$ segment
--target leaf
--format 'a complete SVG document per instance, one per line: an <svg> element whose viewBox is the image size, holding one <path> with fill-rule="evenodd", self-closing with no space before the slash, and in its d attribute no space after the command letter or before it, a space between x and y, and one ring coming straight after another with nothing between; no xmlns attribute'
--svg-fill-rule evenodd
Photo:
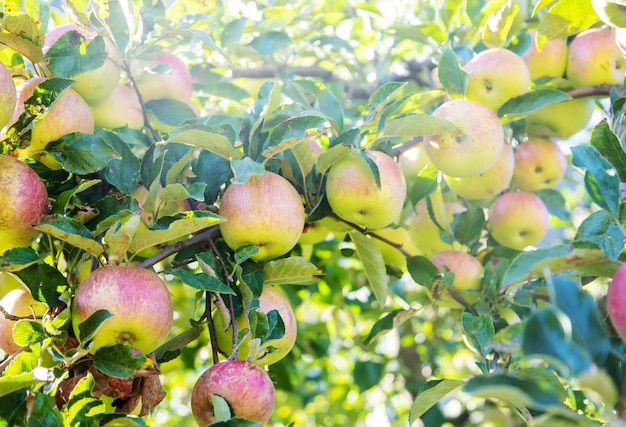
<svg viewBox="0 0 626 427"><path fill-rule="evenodd" d="M235 295L236 293L228 286L216 277L213 277L208 274L203 272L195 273L183 268L175 268L170 270L170 273L179 278L183 283L196 289L218 293Z"/></svg>
<svg viewBox="0 0 626 427"><path fill-rule="evenodd" d="M566 203L565 197L563 195L559 190L552 188L548 189L542 189L534 193L539 196L546 206L550 214L564 221L568 221L571 217L571 213Z"/></svg>
<svg viewBox="0 0 626 427"><path fill-rule="evenodd" d="M412 279L417 283L430 289L434 283L440 276L440 270L434 265L430 259L424 256L419 255L407 258L407 269Z"/></svg>
<svg viewBox="0 0 626 427"><path fill-rule="evenodd" d="M397 327L413 317L419 311L416 309L396 309L386 315L382 318L376 321L365 340L363 344L368 345L380 336L384 334L388 331Z"/></svg>
<svg viewBox="0 0 626 427"><path fill-rule="evenodd" d="M45 38L45 34L43 29L36 18L20 12L5 12L1 22L2 30L0 33L0 43L5 45L25 56L34 63L39 63L43 58L42 48Z"/></svg>
<svg viewBox="0 0 626 427"><path fill-rule="evenodd" d="M370 111L368 118L369 119L378 111L387 104L396 98L400 93L402 89L406 86L406 82L387 82L375 90L373 94L369 97L368 104Z"/></svg>
<svg viewBox="0 0 626 427"><path fill-rule="evenodd" d="M58 196L54 204L52 211L53 214L65 214L74 207L71 203L71 199L76 195L81 192L86 190L98 184L103 181L97 179L89 180L86 179L81 181L77 186L69 190L65 191Z"/></svg>
<svg viewBox="0 0 626 427"><path fill-rule="evenodd" d="M158 122L170 126L178 126L187 120L196 118L196 115L189 105L180 101L170 98L160 98L148 101L145 105L147 112L155 117Z"/></svg>
<svg viewBox="0 0 626 427"><path fill-rule="evenodd" d="M384 136L403 136L414 137L436 135L458 131L457 128L450 122L441 118L426 114L415 114L388 121L383 130Z"/></svg>
<svg viewBox="0 0 626 427"><path fill-rule="evenodd" d="M439 185L439 174L440 172L430 161L427 166L422 169L417 176L413 179L413 183L410 190L410 197L412 205L416 206L419 201L427 197L435 192Z"/></svg>
<svg viewBox="0 0 626 427"><path fill-rule="evenodd" d="M102 138L120 157L110 158L102 172L106 181L116 187L125 194L131 194L137 187L140 176L140 162L131 149L128 143L118 134L104 129L98 128L96 131L96 135Z"/></svg>
<svg viewBox="0 0 626 427"><path fill-rule="evenodd" d="M64 169L69 172L80 175L85 175L97 172L103 169L111 159L120 159L120 155L103 139L95 135L78 132L62 136L59 140L49 143L46 147L46 151L57 161L62 164Z"/></svg>
<svg viewBox="0 0 626 427"><path fill-rule="evenodd" d="M158 347L154 352L156 360L159 364L172 360L178 356L181 350L197 339L201 335L205 327L197 325L185 330Z"/></svg>
<svg viewBox="0 0 626 427"><path fill-rule="evenodd" d="M4 376L0 377L0 397L5 396L15 391L33 386L45 382L40 379L37 379L32 372L25 372L20 374L8 376Z"/></svg>
<svg viewBox="0 0 626 427"><path fill-rule="evenodd" d="M429 381L421 388L412 404L409 418L409 422L411 425L418 420L433 406L444 399L449 394L464 384L465 381L448 379L442 380L433 380Z"/></svg>
<svg viewBox="0 0 626 427"><path fill-rule="evenodd" d="M22 347L28 346L42 341L48 337L48 336L41 322L25 319L21 319L16 322L13 328L13 336L15 343Z"/></svg>
<svg viewBox="0 0 626 427"><path fill-rule="evenodd" d="M484 355L488 354L490 350L490 342L494 336L495 332L492 316L488 314L484 314L477 316L475 316L465 311L462 315L462 322L463 332L470 343L478 352Z"/></svg>
<svg viewBox="0 0 626 427"><path fill-rule="evenodd" d="M609 260L615 261L623 251L625 245L624 240L626 236L624 236L623 230L612 215L608 211L601 210L592 213L582 221L577 230L574 241L589 241L595 243L606 255Z"/></svg>
<svg viewBox="0 0 626 427"><path fill-rule="evenodd" d="M104 252L104 248L101 243L95 240L88 229L81 223L69 217L61 215L56 216L43 220L34 228L41 232L52 236L62 241L64 241L77 248L82 249L88 252L92 255L97 256Z"/></svg>
<svg viewBox="0 0 626 427"><path fill-rule="evenodd" d="M310 115L305 115L296 117L290 118L277 125L270 131L269 142L269 147L262 153L263 157L268 158L274 157L281 152L291 148L301 140L313 136L323 133L329 127L328 118L320 116Z"/></svg>
<svg viewBox="0 0 626 427"><path fill-rule="evenodd" d="M263 56L268 56L270 55L280 48L292 43L291 39L284 31L269 31L258 36L248 44L250 46Z"/></svg>
<svg viewBox="0 0 626 427"><path fill-rule="evenodd" d="M212 423L210 427L261 427L261 423L256 421L249 420L244 418L236 417L231 418L231 419L223 421L217 421Z"/></svg>
<svg viewBox="0 0 626 427"><path fill-rule="evenodd" d="M55 76L63 78L71 78L83 73L98 69L103 65L108 56L105 47L104 38L99 35L89 41L76 30L70 30L61 35L46 53L44 58L47 62L47 67Z"/></svg>
<svg viewBox="0 0 626 427"><path fill-rule="evenodd" d="M232 183L241 184L245 183L251 175L260 175L265 173L265 168L263 164L255 161L248 157L244 157L244 158L240 160L236 159L231 159L231 167L234 176L231 180Z"/></svg>
<svg viewBox="0 0 626 427"><path fill-rule="evenodd" d="M537 32L544 35L549 39L564 38L578 33L588 28L596 23L598 19L590 1L570 0L559 0L549 9L547 14L540 20Z"/></svg>
<svg viewBox="0 0 626 427"><path fill-rule="evenodd" d="M608 125L607 119L604 119L598 123L592 131L590 143L601 153L603 157L607 159L610 163L616 167L621 182L626 182L626 154L618 138Z"/></svg>
<svg viewBox="0 0 626 427"><path fill-rule="evenodd" d="M92 340L95 334L100 327L105 321L114 316L108 310L102 309L94 312L86 319L78 325L79 335L78 337L83 345L87 344L88 342Z"/></svg>
<svg viewBox="0 0 626 427"><path fill-rule="evenodd" d="M456 96L460 97L464 96L469 79L467 74L460 65L458 57L452 48L447 48L443 53L441 57L437 68L437 72L439 80L450 96L454 98Z"/></svg>
<svg viewBox="0 0 626 427"><path fill-rule="evenodd" d="M356 361L354 368L353 375L356 384L361 392L363 392L379 384L384 371L384 364L379 362L369 361Z"/></svg>
<svg viewBox="0 0 626 427"><path fill-rule="evenodd" d="M386 302L387 292L387 281L385 265L382 255L379 248L373 240L357 231L351 231L348 233L355 247L356 252L363 265L370 286L380 305L384 306Z"/></svg>
<svg viewBox="0 0 626 427"><path fill-rule="evenodd" d="M306 258L298 256L292 256L285 258L269 261L263 266L264 282L265 285L294 284L302 285L315 283L319 280L316 276L323 275L322 271L318 269L316 265L312 263Z"/></svg>
<svg viewBox="0 0 626 427"><path fill-rule="evenodd" d="M482 233L486 223L486 221L483 208L476 205L471 205L468 209L456 215L453 225L453 233L456 240L462 244L468 246L473 242L478 240Z"/></svg>
<svg viewBox="0 0 626 427"><path fill-rule="evenodd" d="M125 379L129 379L134 377L137 370L141 369L146 363L147 359L143 354L139 353L131 347L125 344L115 344L117 345L106 347L102 347L93 354L93 361L96 368L103 373L112 377Z"/></svg>
<svg viewBox="0 0 626 427"><path fill-rule="evenodd" d="M210 127L195 124L193 125L185 125L178 128L168 137L168 142L173 142L185 144L203 148L227 160L234 158L241 158L242 154L241 150L234 148L230 140L225 136L221 134L213 132Z"/></svg>
<svg viewBox="0 0 626 427"><path fill-rule="evenodd" d="M549 88L542 88L533 90L508 100L497 111L499 117L504 117L509 121L518 120L527 116L545 106L573 99L570 95L560 90Z"/></svg>

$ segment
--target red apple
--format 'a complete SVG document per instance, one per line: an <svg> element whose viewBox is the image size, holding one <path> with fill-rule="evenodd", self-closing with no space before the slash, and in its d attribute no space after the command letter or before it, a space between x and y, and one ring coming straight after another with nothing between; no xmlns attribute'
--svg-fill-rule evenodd
<svg viewBox="0 0 626 427"><path fill-rule="evenodd" d="M4 64L0 63L0 129L8 123L12 116L16 106L17 97L17 93L14 81L10 73Z"/></svg>
<svg viewBox="0 0 626 427"><path fill-rule="evenodd" d="M21 318L31 317L32 318L41 316L49 309L45 304L34 300L28 288L21 286L9 292L0 300L0 306L9 314ZM0 314L0 348L9 354L16 353L21 347L15 343L13 336L13 330L17 320L6 319L4 315Z"/></svg>
<svg viewBox="0 0 626 427"><path fill-rule="evenodd" d="M37 224L48 210L48 195L44 183L32 169L17 158L6 155L1 155L0 160L0 206L0 254L16 247L28 246L38 233L32 226Z"/></svg>
<svg viewBox="0 0 626 427"><path fill-rule="evenodd" d="M184 103L188 103L191 98L193 89L192 75L186 65L179 57L172 53L168 52L162 52L150 63L151 69L146 70L137 76L136 82L144 102L156 99L167 98L177 100Z"/></svg>
<svg viewBox="0 0 626 427"><path fill-rule="evenodd" d="M626 68L626 60L616 44L614 32L608 28L594 28L583 31L574 37L569 46L569 54L566 72L566 76L575 86L588 86L602 84L623 84Z"/></svg>
<svg viewBox="0 0 626 427"><path fill-rule="evenodd" d="M101 347L114 345L118 343L126 343L146 354L156 349L168 337L173 319L173 310L172 301L168 288L162 279L155 272L143 268L128 266L105 266L93 272L77 286L72 305L72 321L75 334L80 339L78 326L97 310L106 309L114 316L105 321L95 334L90 352L94 352Z"/></svg>
<svg viewBox="0 0 626 427"><path fill-rule="evenodd" d="M454 290L467 302L471 304L475 302L480 294L476 291L480 290L485 267L473 256L460 250L445 250L432 257L432 262L441 270L444 266L455 275L450 287ZM433 287L432 294L434 299L441 305L451 307L461 307L461 304L455 300L449 292L437 284Z"/></svg>
<svg viewBox="0 0 626 427"><path fill-rule="evenodd" d="M288 180L281 176L272 172L267 171L260 175L253 175L244 183L233 183L226 190L221 199L219 214L228 221L220 224L220 230L226 244L234 250L245 244L254 244L260 250L250 258L257 260L264 260L282 255L291 250L297 243L303 231L305 219L305 212L299 193Z"/></svg>
<svg viewBox="0 0 626 427"><path fill-rule="evenodd" d="M515 154L515 164L513 174L513 181L520 190L534 192L543 189L553 188L560 182L565 175L567 168L567 160L558 143L549 138L533 138L521 143L516 147Z"/></svg>
<svg viewBox="0 0 626 427"><path fill-rule="evenodd" d="M275 391L274 386L270 378L264 370L251 362L238 360L217 363L204 372L198 379L193 388L191 398L191 407L193 415L200 426L205 426L215 421L213 394L218 395L227 401L232 410L233 416L241 417L260 422L262 424L267 423L273 411L275 402Z"/></svg>
<svg viewBox="0 0 626 427"><path fill-rule="evenodd" d="M607 296L607 308L609 317L613 326L621 338L626 342L626 264L622 264L618 269L613 277L608 289Z"/></svg>
<svg viewBox="0 0 626 427"><path fill-rule="evenodd" d="M534 30L529 32L531 39L530 47L525 51L522 57L529 69L531 79L536 80L543 77L548 77L555 78L564 76L566 68L568 53L568 49L567 45L563 39L551 39L544 43L540 50L538 47L536 38L538 32Z"/></svg>
<svg viewBox="0 0 626 427"><path fill-rule="evenodd" d="M94 120L94 126L111 129L127 126L132 129L141 129L144 124L144 120L142 108L134 89L122 84L118 84L111 94L99 103L90 105L90 107Z"/></svg>

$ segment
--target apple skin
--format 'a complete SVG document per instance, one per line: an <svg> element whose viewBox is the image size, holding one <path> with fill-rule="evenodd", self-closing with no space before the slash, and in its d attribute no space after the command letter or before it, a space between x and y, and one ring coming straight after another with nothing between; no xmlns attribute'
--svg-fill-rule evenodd
<svg viewBox="0 0 626 427"><path fill-rule="evenodd" d="M427 153L432 163L445 174L454 177L468 177L478 175L486 171L496 163L501 154L503 145L505 140L503 127L497 115L490 109L473 101L463 100L452 100L441 105L431 115L447 120L457 127L458 131L437 135L424 137L423 142Z"/></svg>
<svg viewBox="0 0 626 427"><path fill-rule="evenodd" d="M16 107L17 97L17 91L12 77L9 71L4 64L0 63L0 128L1 128L8 124L13 114Z"/></svg>
<svg viewBox="0 0 626 427"><path fill-rule="evenodd" d="M404 226L396 227L390 227L392 226L376 230L375 234L387 239L392 242L397 244L401 244L405 250L414 256L422 254L421 252L414 243L408 227ZM374 242L379 248L383 257L385 264L397 267L403 271L407 271L407 265L406 256L396 248L372 236Z"/></svg>
<svg viewBox="0 0 626 427"><path fill-rule="evenodd" d="M109 129L114 129L126 126L132 129L141 129L144 125L144 121L143 112L138 97L133 89L123 84L118 84L114 89L110 95L97 104L90 105L95 127L99 127Z"/></svg>
<svg viewBox="0 0 626 427"><path fill-rule="evenodd" d="M263 369L251 362L240 360L218 362L200 375L193 388L191 396L191 410L199 426L205 426L215 421L211 394L217 394L228 402L235 416L242 417L264 424L268 422L274 409L275 399L275 388L270 378Z"/></svg>
<svg viewBox="0 0 626 427"><path fill-rule="evenodd" d="M626 341L626 264L622 264L617 270L612 279L607 292L607 307L608 315L614 328L622 340Z"/></svg>
<svg viewBox="0 0 626 427"><path fill-rule="evenodd" d="M312 245L320 242L326 240L331 232L322 222L318 221L313 222L305 224L303 231L298 241L299 244L304 245Z"/></svg>
<svg viewBox="0 0 626 427"><path fill-rule="evenodd" d="M428 210L427 202L424 198L415 205L415 214L410 215L406 222L409 228L409 233L417 250L426 256L431 257L439 252L450 249L457 249L461 246L456 242L450 243L444 242L441 237L441 233L440 229L430 216ZM455 213L461 213L466 209L458 202L444 202L439 191L431 196L433 211L438 222L443 227L449 229Z"/></svg>
<svg viewBox="0 0 626 427"><path fill-rule="evenodd" d="M550 138L533 138L521 143L516 147L515 154L515 164L513 174L513 181L517 188L523 191L534 192L555 187L564 177L567 169L567 158L560 148L559 144Z"/></svg>
<svg viewBox="0 0 626 427"><path fill-rule="evenodd" d="M410 188L421 170L430 162L430 160L425 150L424 144L418 142L418 144L403 152L398 157L398 164L405 178L405 180L409 188Z"/></svg>
<svg viewBox="0 0 626 427"><path fill-rule="evenodd" d="M173 316L172 300L167 286L157 274L150 270L131 266L105 266L93 272L77 287L72 305L72 322L75 335L80 339L78 325L99 309L107 309L113 316L105 321L95 335L91 349L92 353L101 347L114 345L118 343L126 343L145 354L152 352L167 338L172 324Z"/></svg>
<svg viewBox="0 0 626 427"><path fill-rule="evenodd" d="M568 49L567 45L563 39L552 39L548 41L542 46L541 50L538 49L536 40L537 32L534 30L529 32L531 39L530 47L525 51L522 57L528 67L530 73L530 77L533 81L543 77L555 78L564 76L566 69L568 54Z"/></svg>
<svg viewBox="0 0 626 427"><path fill-rule="evenodd" d="M594 28L583 31L574 37L569 46L569 51L566 76L576 87L604 84L623 84L626 67L626 60L617 46L613 31L608 28Z"/></svg>
<svg viewBox="0 0 626 427"><path fill-rule="evenodd" d="M522 58L510 50L503 48L491 48L480 52L464 65L463 69L468 75L468 82L465 94L465 99L476 102L496 111L507 101L512 98L523 94L529 91L531 79L528 67Z"/></svg>
<svg viewBox="0 0 626 427"><path fill-rule="evenodd" d="M252 361L260 366L273 364L279 361L289 353L293 347L295 343L297 335L297 324L294 312L286 295L278 288L274 286L264 286L263 290L259 298L259 307L260 311L266 314L273 310L277 310L285 326L285 333L283 337L277 340L271 340L267 341L263 344L262 349L267 350L270 346L275 348L275 351L271 353L266 353L258 359ZM222 317L217 311L213 317L219 348L229 354L232 354L232 324L225 328L223 322ZM237 358L240 360L244 360L248 359L250 335L240 342ZM243 315L236 319L238 330L250 327L247 317Z"/></svg>
<svg viewBox="0 0 626 427"><path fill-rule="evenodd" d="M110 95L117 85L120 79L121 70L117 63L112 59L112 49L107 42L106 49L109 54L102 66L94 70L76 75L71 79L77 82L72 87L87 103L92 104L98 103ZM46 34L44 45L42 49L45 54L63 34L69 31L76 31L89 42L97 36L97 33L82 28L75 24L64 24L54 28Z"/></svg>
<svg viewBox="0 0 626 427"><path fill-rule="evenodd" d="M525 129L529 136L541 136L565 139L584 129L589 122L593 113L595 106L594 98L589 97L568 100L542 107L527 117Z"/></svg>
<svg viewBox="0 0 626 427"><path fill-rule="evenodd" d="M509 187L513 176L515 162L514 151L510 143L505 141L501 155L497 162L490 168L480 175L464 178L457 178L444 175L445 183L458 195L469 200L480 200L489 198L495 196Z"/></svg>
<svg viewBox="0 0 626 427"><path fill-rule="evenodd" d="M157 99L166 98L177 100L184 103L188 103L192 97L193 86L192 75L184 62L177 56L169 52L161 52L150 64L153 69L159 67L168 66L167 70L160 72L145 71L137 76L136 80L137 86L142 96L143 101L146 102Z"/></svg>
<svg viewBox="0 0 626 427"><path fill-rule="evenodd" d="M542 200L532 192L516 191L499 195L489 209L488 229L492 237L503 246L518 250L522 250L541 241L548 232L550 215L546 206Z"/></svg>
<svg viewBox="0 0 626 427"><path fill-rule="evenodd" d="M332 165L328 173L326 185L326 195L332 211L340 218L368 229L379 229L387 226L397 219L402 210L407 192L405 179L399 166L389 155L379 151L365 150L365 154L375 163L378 169L380 180L380 189L368 165L358 152L353 151L341 158Z"/></svg>
<svg viewBox="0 0 626 427"><path fill-rule="evenodd" d="M31 294L26 286L21 286L9 292L0 300L0 306L8 313L18 317L36 316L42 316L48 309L46 304L34 300ZM0 349L11 355L22 348L14 342L13 335L13 331L16 321L6 319L3 315L0 314Z"/></svg>
<svg viewBox="0 0 626 427"><path fill-rule="evenodd" d="M592 5L596 13L602 22L614 28L626 28L626 2L623 0L612 1L608 0L592 0Z"/></svg>
<svg viewBox="0 0 626 427"><path fill-rule="evenodd" d="M0 299L4 297L7 293L13 290L24 286L20 280L13 274L8 272L0 272Z"/></svg>
<svg viewBox="0 0 626 427"><path fill-rule="evenodd" d="M28 246L37 235L37 231L33 229L33 225L38 223L48 211L48 196L46 188L43 182L35 172L27 165L18 159L7 155L0 155L0 162L0 215L0 254L16 247Z"/></svg>
<svg viewBox="0 0 626 427"><path fill-rule="evenodd" d="M458 292L460 296L470 304L474 303L479 298L479 293L473 292L467 292L481 289L482 278L484 274L484 268L480 262L473 256L465 252L458 250L447 250L438 253L432 257L431 261L441 270L443 266L454 273L454 277L451 288ZM436 284L433 289L432 297L439 305L443 306L460 308L461 304L454 299L448 292L441 288Z"/></svg>
<svg viewBox="0 0 626 427"><path fill-rule="evenodd" d="M260 250L250 258L259 261L274 258L284 254L291 250L297 243L303 231L305 216L305 212L300 196L297 191L288 180L281 176L272 172L267 171L260 175L253 175L244 184L233 183L225 190L220 203L219 214L227 220L219 225L223 239L230 248L234 250L245 244L255 244Z"/></svg>

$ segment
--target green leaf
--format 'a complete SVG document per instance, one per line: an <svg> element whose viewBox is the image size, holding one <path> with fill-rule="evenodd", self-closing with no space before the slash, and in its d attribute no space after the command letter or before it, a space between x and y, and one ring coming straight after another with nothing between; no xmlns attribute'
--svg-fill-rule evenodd
<svg viewBox="0 0 626 427"><path fill-rule="evenodd" d="M170 273L179 278L183 283L196 289L218 293L235 295L235 293L232 289L217 278L203 272L198 273L194 273L184 268L175 268L170 270Z"/></svg>
<svg viewBox="0 0 626 427"><path fill-rule="evenodd" d="M388 291L387 284L386 270L383 258L379 248L373 240L359 232L355 231L351 231L348 233L355 246L355 250L363 265L364 270L370 286L380 305L384 306L386 302L387 292Z"/></svg>
<svg viewBox="0 0 626 427"><path fill-rule="evenodd" d="M83 73L98 69L103 65L108 55L105 49L104 37L98 35L93 40L88 41L77 30L70 30L61 35L55 43L50 48L47 52L44 59L47 61L47 67L55 76L63 78L71 78Z"/></svg>
<svg viewBox="0 0 626 427"><path fill-rule="evenodd" d="M27 372L16 375L6 376L0 377L0 397L21 389L27 388L45 382L41 379L37 379L32 372Z"/></svg>
<svg viewBox="0 0 626 427"><path fill-rule="evenodd" d="M320 269L306 258L298 256L290 256L292 257L283 258L267 262L263 267L264 285L294 284L303 285L315 283L319 280L316 276L324 274Z"/></svg>
<svg viewBox="0 0 626 427"><path fill-rule="evenodd" d="M608 259L612 260L616 260L622 252L625 246L624 240L625 238L623 230L612 215L608 211L601 210L593 213L583 220L576 231L575 241L591 241L604 251Z"/></svg>
<svg viewBox="0 0 626 427"><path fill-rule="evenodd" d="M441 83L451 97L460 96L458 97L464 96L468 81L468 75L462 68L456 54L452 48L447 48L442 55L437 68L438 77Z"/></svg>
<svg viewBox="0 0 626 427"><path fill-rule="evenodd" d="M184 125L176 129L168 138L168 142L175 142L203 148L227 160L233 158L237 159L242 157L242 151L235 148L229 139L224 135L214 132L212 128L196 124L191 125Z"/></svg>
<svg viewBox="0 0 626 427"><path fill-rule="evenodd" d="M169 98L160 98L146 102L145 106L148 113L153 115L158 122L170 126L178 126L187 120L196 118L196 115L189 105L177 100Z"/></svg>
<svg viewBox="0 0 626 427"><path fill-rule="evenodd" d="M416 309L396 309L386 315L382 318L376 321L365 340L363 344L368 345L380 336L386 333L386 332L399 326L408 320L414 317L418 310Z"/></svg>
<svg viewBox="0 0 626 427"><path fill-rule="evenodd" d="M462 244L468 246L479 239L485 227L486 221L483 208L476 205L471 205L468 209L456 215L453 224L453 233L456 240Z"/></svg>
<svg viewBox="0 0 626 427"><path fill-rule="evenodd" d="M470 343L478 352L484 355L488 354L491 348L490 344L495 332L492 318L490 314L484 314L477 316L475 316L465 311L462 315L462 322L463 332Z"/></svg>
<svg viewBox="0 0 626 427"><path fill-rule="evenodd" d="M556 89L548 88L543 88L534 90L528 92L508 100L497 111L499 117L505 117L509 121L518 120L527 116L541 108L547 105L553 104L572 99L570 95L565 92Z"/></svg>
<svg viewBox="0 0 626 427"><path fill-rule="evenodd" d="M429 381L421 388L412 404L409 417L409 422L411 425L418 420L432 407L442 400L449 394L464 384L465 381L448 379L442 380L433 380Z"/></svg>
<svg viewBox="0 0 626 427"><path fill-rule="evenodd" d="M535 194L540 197L548 209L549 213L554 216L564 221L568 221L571 217L571 213L566 203L565 197L563 195L559 190L552 188L548 189L542 189L536 192Z"/></svg>
<svg viewBox="0 0 626 427"><path fill-rule="evenodd" d="M384 128L383 132L385 136L401 136L414 137L436 135L459 131L451 122L441 118L426 114L415 114L388 121Z"/></svg>
<svg viewBox="0 0 626 427"><path fill-rule="evenodd" d="M329 127L328 118L320 116L310 115L305 115L287 119L271 129L269 139L269 147L262 153L263 157L268 158L274 157L281 152L291 148L302 140L322 133Z"/></svg>
<svg viewBox="0 0 626 427"><path fill-rule="evenodd" d="M261 423L256 421L249 420L244 418L236 417L230 418L232 419L221 421L217 421L211 424L211 427L261 427Z"/></svg>
<svg viewBox="0 0 626 427"><path fill-rule="evenodd" d="M139 353L130 346L123 344L116 344L115 346L103 347L97 350L93 355L94 366L103 373L112 377L127 379L134 378L136 371L145 365L147 359L143 354Z"/></svg>
<svg viewBox="0 0 626 427"><path fill-rule="evenodd" d="M596 23L598 19L590 1L570 0L559 0L549 9L547 14L540 20L537 30L539 34L545 35L548 39L563 38L576 34L588 28Z"/></svg>
<svg viewBox="0 0 626 427"><path fill-rule="evenodd" d="M105 321L114 316L108 310L102 309L94 312L86 319L78 325L79 333L79 337L78 337L83 345L87 343L92 340L94 336L97 331Z"/></svg>
<svg viewBox="0 0 626 427"><path fill-rule="evenodd" d="M270 55L280 48L292 43L291 39L284 31L270 31L260 35L250 42L249 45L258 52L261 56L268 56Z"/></svg>
<svg viewBox="0 0 626 427"><path fill-rule="evenodd" d="M119 156L119 158L110 158L106 166L103 170L103 176L107 182L113 185L125 194L131 194L137 187L140 176L140 162L131 149L128 143L118 134L104 129L98 128L95 134L103 139Z"/></svg>
<svg viewBox="0 0 626 427"><path fill-rule="evenodd" d="M233 177L231 181L232 183L241 184L245 183L251 175L260 175L265 173L265 168L263 164L255 161L248 157L245 157L240 160L238 159L231 159L231 168L233 172Z"/></svg>
<svg viewBox="0 0 626 427"><path fill-rule="evenodd" d="M369 118L371 118L376 111L380 111L384 106L395 99L400 93L402 89L406 86L406 82L387 82L375 90L373 94L369 98L368 105L370 109Z"/></svg>
<svg viewBox="0 0 626 427"><path fill-rule="evenodd" d="M13 336L15 343L22 347L28 346L42 341L48 337L48 335L40 321L21 319L15 323L13 330Z"/></svg>
<svg viewBox="0 0 626 427"><path fill-rule="evenodd" d="M46 147L46 151L57 161L62 164L64 169L69 172L80 175L85 175L97 172L105 168L111 159L120 159L120 156L104 139L94 135L78 132L62 136L59 140L49 143Z"/></svg>
<svg viewBox="0 0 626 427"><path fill-rule="evenodd" d="M204 330L204 326L197 325L185 330L158 347L154 352L156 360L159 364L172 360L178 356L183 348L187 347L192 342L196 340L201 335Z"/></svg>
<svg viewBox="0 0 626 427"><path fill-rule="evenodd" d="M0 43L9 47L22 54L34 63L39 63L43 58L42 48L45 38L45 33L40 23L36 17L32 17L27 14L16 12L7 12L6 9L1 22L2 31L0 33Z"/></svg>
<svg viewBox="0 0 626 427"><path fill-rule="evenodd" d="M37 301L44 302L53 310L64 304L59 298L62 293L68 291L68 285L67 278L61 272L51 265L44 263L30 265L14 272L19 278L29 289L33 297Z"/></svg>
<svg viewBox="0 0 626 427"><path fill-rule="evenodd" d="M355 364L353 374L356 384L359 388L360 392L363 392L379 384L384 372L384 364L379 362L369 361L357 361Z"/></svg>
<svg viewBox="0 0 626 427"><path fill-rule="evenodd" d="M98 184L103 181L96 179L90 180L85 180L81 181L76 187L65 191L58 196L56 200L51 213L54 214L65 214L74 207L71 201L73 197L79 193L88 189Z"/></svg>
<svg viewBox="0 0 626 427"><path fill-rule="evenodd" d="M234 256L236 264L240 264L247 260L252 256L259 252L259 248L255 244L249 243L250 244L245 244L239 247L235 251Z"/></svg>
<svg viewBox="0 0 626 427"><path fill-rule="evenodd" d="M92 255L97 256L104 252L104 248L101 243L95 240L88 229L81 223L69 217L61 215L56 216L42 221L34 228L43 233L48 234L77 248L82 249L88 252Z"/></svg>
<svg viewBox="0 0 626 427"><path fill-rule="evenodd" d="M430 289L434 283L440 276L440 271L432 262L429 258L419 255L407 258L407 269L412 279L417 283Z"/></svg>
<svg viewBox="0 0 626 427"><path fill-rule="evenodd" d="M604 119L598 123L592 131L590 143L601 153L603 157L607 159L610 163L616 167L621 182L626 182L626 154L618 138L608 125L607 119Z"/></svg>
<svg viewBox="0 0 626 427"><path fill-rule="evenodd" d="M427 166L419 172L418 176L414 178L410 191L410 197L412 205L416 206L419 201L427 197L436 191L439 185L439 174L440 172L430 161Z"/></svg>

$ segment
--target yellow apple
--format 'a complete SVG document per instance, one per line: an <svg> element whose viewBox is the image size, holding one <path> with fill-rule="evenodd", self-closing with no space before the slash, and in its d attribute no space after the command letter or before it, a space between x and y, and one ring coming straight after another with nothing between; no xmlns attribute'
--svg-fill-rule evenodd
<svg viewBox="0 0 626 427"><path fill-rule="evenodd" d="M542 107L527 117L525 130L531 136L541 136L565 139L586 128L591 118L595 105L594 99L588 97L568 100Z"/></svg>
<svg viewBox="0 0 626 427"><path fill-rule="evenodd" d="M522 250L541 241L548 234L550 214L545 204L538 196L533 193L521 191L516 191L503 194L497 198L489 209L488 224L488 229L492 237L503 246L518 250Z"/></svg>
<svg viewBox="0 0 626 427"><path fill-rule="evenodd" d="M400 244L408 252L413 256L422 254L421 253L414 242L407 226L390 227L392 226L376 230L375 234L384 238L395 244ZM373 240L380 250L385 264L397 267L406 272L406 256L399 250L393 246L377 238L373 237Z"/></svg>
<svg viewBox="0 0 626 427"><path fill-rule="evenodd" d="M555 78L564 76L566 68L568 55L568 49L567 45L563 39L552 39L543 44L540 51L537 46L537 32L534 30L529 32L531 39L530 47L526 50L522 56L528 67L531 80L536 80L543 77Z"/></svg>
<svg viewBox="0 0 626 427"><path fill-rule="evenodd" d="M132 129L141 129L144 125L144 121L143 112L138 97L133 89L123 84L118 84L110 95L100 102L90 106L94 121L95 126L109 129L113 129L126 126Z"/></svg>
<svg viewBox="0 0 626 427"><path fill-rule="evenodd" d="M300 244L314 244L322 241L326 239L330 234L330 230L320 221L316 221L305 224L302 234L297 242Z"/></svg>
<svg viewBox="0 0 626 427"><path fill-rule="evenodd" d="M405 178L407 185L411 186L418 174L430 161L425 149L424 144L418 143L409 149L401 153L398 157L398 164Z"/></svg>
<svg viewBox="0 0 626 427"><path fill-rule="evenodd" d="M468 304L473 304L478 298L480 294L474 291L480 290L485 267L473 256L460 250L445 250L434 255L431 260L441 271L444 266L455 275L450 287L458 293ZM462 307L446 289L435 283L432 290L432 297L439 305L458 308Z"/></svg>
<svg viewBox="0 0 626 427"><path fill-rule="evenodd" d="M486 171L494 165L500 156L504 145L504 129L497 115L490 109L473 101L463 100L452 100L441 105L431 115L447 120L456 126L457 130L443 134L424 137L423 141L426 152L434 165L445 174L454 177L468 177L478 175Z"/></svg>
<svg viewBox="0 0 626 427"><path fill-rule="evenodd" d="M35 300L32 296L27 287L22 285L6 294L0 301L0 305L4 311L13 316L20 318L29 318L33 319L36 316L42 316L48 309L47 305ZM18 320L7 319L4 315L0 315L0 348L9 354L15 353L21 347L15 343L13 335L14 326Z"/></svg>
<svg viewBox="0 0 626 427"><path fill-rule="evenodd" d="M533 138L521 143L516 147L515 154L515 164L513 174L513 181L520 190L531 192L535 192L542 189L553 188L560 182L565 175L567 167L567 160L558 143L549 138Z"/></svg>
<svg viewBox="0 0 626 427"><path fill-rule="evenodd" d="M616 44L615 36L612 30L608 28L591 28L580 33L570 42L568 60L566 72L566 76L576 87L604 84L623 84L626 67L626 59Z"/></svg>
<svg viewBox="0 0 626 427"><path fill-rule="evenodd" d="M444 175L445 182L455 193L461 197L471 200L479 200L492 197L507 189L510 185L514 169L514 153L511 144L505 141L501 155L497 162L489 169L480 175L463 178L457 178Z"/></svg>
<svg viewBox="0 0 626 427"><path fill-rule="evenodd" d="M496 111L507 101L512 98L528 92L530 88L530 75L528 67L522 58L508 49L502 48L490 48L479 53L466 63L463 69L468 75L468 82L465 94L465 99L476 102Z"/></svg>

